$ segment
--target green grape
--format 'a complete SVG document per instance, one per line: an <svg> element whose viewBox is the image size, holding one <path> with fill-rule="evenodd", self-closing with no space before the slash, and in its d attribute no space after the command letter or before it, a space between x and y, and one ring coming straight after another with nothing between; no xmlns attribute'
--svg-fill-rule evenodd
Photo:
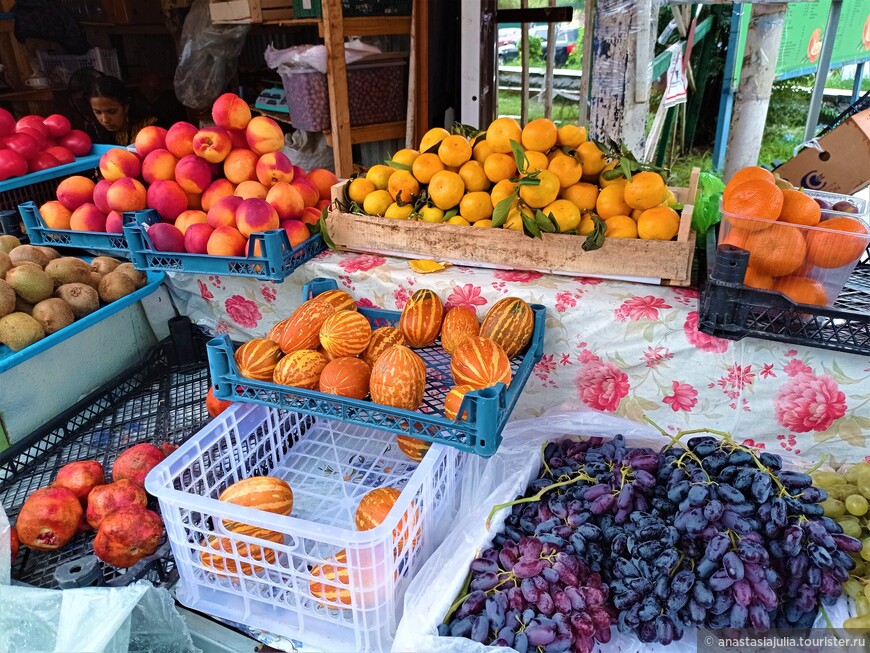
<svg viewBox="0 0 870 653"><path fill-rule="evenodd" d="M869 600L870 600L870 581L869 581L865 584L863 589L865 598Z"/></svg>
<svg viewBox="0 0 870 653"><path fill-rule="evenodd" d="M850 633L863 633L870 632L870 615L865 615L861 616L846 619L843 623L843 628L847 630Z"/></svg>
<svg viewBox="0 0 870 653"><path fill-rule="evenodd" d="M870 499L870 475L863 477L859 478L857 485L858 491L866 498Z"/></svg>
<svg viewBox="0 0 870 653"><path fill-rule="evenodd" d="M858 616L865 616L870 615L870 600L863 596L859 596L855 601L856 607L856 611Z"/></svg>
<svg viewBox="0 0 870 653"><path fill-rule="evenodd" d="M857 493L857 489L853 486L848 484L840 483L840 484L827 488L829 499L836 499L842 501L849 496Z"/></svg>
<svg viewBox="0 0 870 653"><path fill-rule="evenodd" d="M859 494L854 494L849 496L845 500L845 506L847 511L853 515L862 516L866 514L870 508L870 505L865 497Z"/></svg>
<svg viewBox="0 0 870 653"><path fill-rule="evenodd" d="M841 475L835 472L819 471L812 475L813 480L815 485L822 488L827 489L843 483L843 479Z"/></svg>
<svg viewBox="0 0 870 653"><path fill-rule="evenodd" d="M864 560L855 554L850 555L855 562L855 567L851 573L856 576L861 577L865 575L866 566Z"/></svg>
<svg viewBox="0 0 870 653"><path fill-rule="evenodd" d="M838 520L838 524L842 527L843 533L851 537L860 538L863 533L863 529L857 521Z"/></svg>
<svg viewBox="0 0 870 653"><path fill-rule="evenodd" d="M870 537L866 537L862 542L862 549L860 553L861 557L866 561L870 561Z"/></svg>
<svg viewBox="0 0 870 653"><path fill-rule="evenodd" d="M855 483L860 476L870 471L870 463L864 462L859 462L848 469L843 475L847 482L851 483Z"/></svg>
<svg viewBox="0 0 870 653"><path fill-rule="evenodd" d="M824 502L820 503L824 510L824 515L834 519L844 516L846 512L846 508L843 502L837 499L828 498Z"/></svg>
<svg viewBox="0 0 870 653"><path fill-rule="evenodd" d="M844 583L843 588L847 595L855 599L864 594L864 587L858 579L851 577Z"/></svg>

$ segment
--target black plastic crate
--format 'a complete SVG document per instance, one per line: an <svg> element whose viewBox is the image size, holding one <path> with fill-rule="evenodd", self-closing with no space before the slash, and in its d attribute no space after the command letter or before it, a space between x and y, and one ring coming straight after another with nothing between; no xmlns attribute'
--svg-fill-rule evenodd
<svg viewBox="0 0 870 653"><path fill-rule="evenodd" d="M707 233L706 264L700 264L699 330L707 334L738 341L746 336L870 356L870 248L864 255L853 272L833 307L799 305L777 292L745 287L742 284L748 260L747 251L728 245L717 248L714 228Z"/></svg>
<svg viewBox="0 0 870 653"><path fill-rule="evenodd" d="M396 15L407 16L411 14L411 0L342 0L343 17L372 16L391 16Z"/></svg>
<svg viewBox="0 0 870 653"><path fill-rule="evenodd" d="M204 404L210 381L205 356L205 335L191 333L187 319L182 317L173 332L175 336L160 343L139 363L106 384L44 426L0 454L0 500L12 524L28 494L51 483L62 465L79 460L95 459L102 463L109 482L113 462L120 452L141 442L179 444L195 433L209 418ZM48 552L36 551L22 546L11 570L14 580L34 586L49 588L95 585L124 586L144 577L159 586L171 586L177 580L169 542L164 538L156 552L125 571L103 563L93 556L94 530L78 535L62 549ZM148 507L158 511L157 500L150 500Z"/></svg>

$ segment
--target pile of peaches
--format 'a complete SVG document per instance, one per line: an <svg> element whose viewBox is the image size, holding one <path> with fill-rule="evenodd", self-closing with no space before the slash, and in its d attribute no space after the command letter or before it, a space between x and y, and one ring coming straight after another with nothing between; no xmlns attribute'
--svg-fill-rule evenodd
<svg viewBox="0 0 870 653"><path fill-rule="evenodd" d="M284 135L278 123L264 116L253 117L246 102L236 95L228 92L217 99L211 109L215 125L199 129L187 122L178 122L167 130L157 126L144 127L135 138L135 150L114 147L101 157L99 168L102 179L96 182L84 176L71 176L57 185L56 200L46 202L38 209L48 228L93 232L123 233L122 213L152 208L160 216L160 223L144 226L154 247L158 251L244 257L251 234L283 228L293 248L311 237L308 225L318 222L323 207L329 203L330 189L338 180L329 170L315 169L307 173L283 154Z"/></svg>

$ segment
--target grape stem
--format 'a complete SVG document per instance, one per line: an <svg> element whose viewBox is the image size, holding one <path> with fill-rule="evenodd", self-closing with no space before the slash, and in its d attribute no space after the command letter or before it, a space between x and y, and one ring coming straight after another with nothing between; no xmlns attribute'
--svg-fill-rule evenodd
<svg viewBox="0 0 870 653"><path fill-rule="evenodd" d="M469 590L472 577L472 572L470 568L459 594L460 597L451 605L444 618L443 623L448 624L453 614L461 605L469 595L468 589Z"/></svg>
<svg viewBox="0 0 870 653"><path fill-rule="evenodd" d="M487 529L490 528L492 519L499 510L523 503L529 503L539 501L547 492L556 488L572 484L578 481L583 480L594 483L597 480L583 473L578 473L577 475L564 481L557 482L542 489L535 495L530 497L526 497L494 506L488 516L485 524Z"/></svg>
<svg viewBox="0 0 870 653"><path fill-rule="evenodd" d="M540 451L543 466L546 471L548 475L552 476L552 471L547 462L545 454L545 449L550 442L546 441L542 443Z"/></svg>

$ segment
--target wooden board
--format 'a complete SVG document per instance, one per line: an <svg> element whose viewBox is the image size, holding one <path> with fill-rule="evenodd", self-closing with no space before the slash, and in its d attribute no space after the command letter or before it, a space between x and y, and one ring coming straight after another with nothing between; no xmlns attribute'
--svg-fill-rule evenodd
<svg viewBox="0 0 870 653"><path fill-rule="evenodd" d="M292 0L210 0L209 8L212 21L216 23L253 23L257 24L266 22L282 20L289 20L293 18Z"/></svg>

